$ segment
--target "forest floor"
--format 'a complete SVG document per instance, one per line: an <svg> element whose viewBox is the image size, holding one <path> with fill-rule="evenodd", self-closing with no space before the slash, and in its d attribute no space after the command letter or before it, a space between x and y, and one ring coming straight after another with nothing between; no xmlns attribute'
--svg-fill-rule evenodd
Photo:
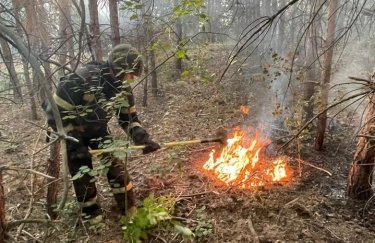
<svg viewBox="0 0 375 243"><path fill-rule="evenodd" d="M203 173L202 166L210 151L216 145L198 145L161 150L149 155L131 154L128 166L139 202L150 194L161 195L172 195L176 202L174 215L178 218L196 234L192 242L373 242L375 238L375 202L362 202L349 200L346 196L346 185L349 168L355 146L355 141L348 131L349 127L340 127L327 136L324 151L315 152L310 144L304 143L299 150L288 148L281 153L286 156L288 165L292 172L290 182L283 184L277 184L249 189L238 189L220 185ZM191 77L176 81L163 80L159 96L149 98L147 107L138 107L141 119L155 141L163 142L215 136L216 128L223 127L229 131L236 126L249 127L258 127L264 120L265 110L272 116L272 107L264 108L267 99L260 98L265 91L247 87L247 81L234 85L224 80L219 85L212 82L203 82L197 78ZM63 226L66 222L74 222L74 197L71 193L62 217L52 226L36 224L27 224L23 229L17 228L9 233L13 236L18 235L17 242L62 242L121 242L122 234L118 215L111 210L113 203L106 181L102 178L98 182L100 200L106 215L106 227L96 232L80 227L75 227L73 223ZM26 168L31 167L46 174L48 150L44 150L34 156L31 154L45 146L43 131L26 120L27 107L12 106L1 107L0 121L2 138L13 143L1 142L1 164ZM46 218L45 208L46 178L36 176L33 188L30 175L26 176L23 172L10 172L4 175L4 185L6 193L6 221L22 219L29 213L29 218ZM263 128L273 140L279 141L269 148L272 155L285 139L285 129L272 124ZM154 231L147 242L182 242L182 237L172 232ZM246 102L250 108L250 115L246 116L240 112L238 108ZM112 134L123 134L113 123ZM141 95L142 90L137 90L136 94ZM34 206L30 211L30 200ZM37 122L43 126L43 119ZM319 170L310 165L326 170Z"/></svg>

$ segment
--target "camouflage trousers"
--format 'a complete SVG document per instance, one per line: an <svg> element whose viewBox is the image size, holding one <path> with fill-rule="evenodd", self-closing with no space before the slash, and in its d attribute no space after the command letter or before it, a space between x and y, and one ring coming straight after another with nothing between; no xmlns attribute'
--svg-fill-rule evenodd
<svg viewBox="0 0 375 243"><path fill-rule="evenodd" d="M88 215L99 215L101 212L97 197L97 191L95 183L95 179L92 173L81 173L83 172L93 170L92 157L89 152L89 148L94 149L98 149L101 139L105 138L106 140L111 139L106 128L96 129L94 133L85 129L68 131L67 135L78 139L79 143L71 141L67 141L67 151L69 171L73 178L78 172L81 175L72 181L77 199L82 209L82 213ZM105 168L108 181L119 210L123 213L128 209L135 205L135 199L133 190L133 186L128 173L123 163L120 159L116 158L109 154L102 154L100 159L107 167ZM86 168L86 170L82 170L82 168Z"/></svg>

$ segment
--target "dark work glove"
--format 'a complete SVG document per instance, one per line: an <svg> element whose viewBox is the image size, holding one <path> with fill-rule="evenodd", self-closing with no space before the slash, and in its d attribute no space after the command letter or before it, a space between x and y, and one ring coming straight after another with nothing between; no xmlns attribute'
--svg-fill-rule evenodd
<svg viewBox="0 0 375 243"><path fill-rule="evenodd" d="M143 150L143 154L147 154L155 151L159 149L160 149L160 145L157 143L149 139L143 144L146 146Z"/></svg>
<svg viewBox="0 0 375 243"><path fill-rule="evenodd" d="M135 144L138 145L145 145L145 147L143 150L143 154L145 154L153 152L159 149L160 149L160 145L149 138L149 134L141 127L134 127L131 132L132 138Z"/></svg>

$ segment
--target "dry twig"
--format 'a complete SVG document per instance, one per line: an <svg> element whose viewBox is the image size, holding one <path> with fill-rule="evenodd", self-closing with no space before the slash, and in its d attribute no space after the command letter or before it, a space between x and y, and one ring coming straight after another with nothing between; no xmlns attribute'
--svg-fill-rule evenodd
<svg viewBox="0 0 375 243"><path fill-rule="evenodd" d="M296 134L295 133L291 139L290 139L279 148L278 151L279 151L285 148L286 147L304 131L316 118L329 110L334 107L345 102L360 96L366 96L372 91L366 91L358 94L356 94L341 100L330 105L320 112L318 113L308 121L298 130Z"/></svg>
<svg viewBox="0 0 375 243"><path fill-rule="evenodd" d="M326 173L330 176L332 176L332 173L327 170L324 169L316 166L307 162L304 161L300 159L296 159L301 163L304 164L319 170L324 172Z"/></svg>
<svg viewBox="0 0 375 243"><path fill-rule="evenodd" d="M368 83L371 83L373 81L362 78L354 77L349 76L348 78L356 81L360 81Z"/></svg>
<svg viewBox="0 0 375 243"><path fill-rule="evenodd" d="M214 192L212 191L204 191L204 192L192 194L184 195L180 195L177 197L182 198L186 198L198 196L209 194Z"/></svg>
<svg viewBox="0 0 375 243"><path fill-rule="evenodd" d="M51 179L57 179L53 177L37 171L30 169L21 168L17 167L9 166L0 166L0 171L6 170L19 171L26 171L43 177Z"/></svg>
<svg viewBox="0 0 375 243"><path fill-rule="evenodd" d="M260 243L259 237L258 236L253 226L253 224L251 219L250 216L247 220L248 225L250 232L254 238L254 242L256 243Z"/></svg>

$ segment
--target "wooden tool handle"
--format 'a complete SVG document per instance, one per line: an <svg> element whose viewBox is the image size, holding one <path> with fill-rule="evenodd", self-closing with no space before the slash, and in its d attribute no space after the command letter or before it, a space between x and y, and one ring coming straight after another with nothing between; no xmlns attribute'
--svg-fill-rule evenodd
<svg viewBox="0 0 375 243"><path fill-rule="evenodd" d="M165 148L179 146L189 145L202 143L217 142L221 142L221 138L214 138L210 139L206 139L200 140L202 139L190 140L183 141L169 142L160 144L160 146ZM90 154L94 156L101 155L99 154L106 153L110 153L121 150L125 149L134 150L139 150L143 149L147 146L145 145L133 145L135 146L124 147L110 148L102 149L90 150Z"/></svg>

